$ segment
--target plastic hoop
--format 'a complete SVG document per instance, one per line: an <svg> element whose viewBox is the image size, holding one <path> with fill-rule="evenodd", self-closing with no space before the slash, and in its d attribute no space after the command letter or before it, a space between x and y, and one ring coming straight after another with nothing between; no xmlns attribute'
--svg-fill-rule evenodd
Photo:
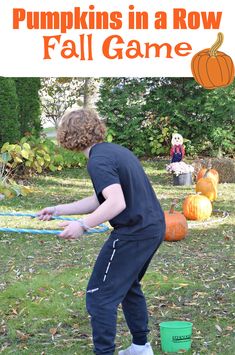
<svg viewBox="0 0 235 355"><path fill-rule="evenodd" d="M217 219L207 220L199 222L192 222L188 224L189 229L190 228L199 227L199 226L212 224L219 223L223 222L228 216L229 218L229 212L225 211L215 210L213 210L213 213L221 214L221 217Z"/></svg>
<svg viewBox="0 0 235 355"><path fill-rule="evenodd" d="M0 232L17 233L41 234L45 234L44 235L48 234L50 235L59 234L63 231L61 230L56 230L36 229L10 228L6 228L0 227ZM7 212L0 212L0 216L26 217L35 218L38 216L35 214L31 213L27 213ZM86 234L90 234L101 233L105 232L109 230L109 227L102 223L99 227L95 228L94 228L84 233ZM73 221L77 221L80 220L75 218L61 217L55 217L57 216L51 218L54 220L60 220Z"/></svg>

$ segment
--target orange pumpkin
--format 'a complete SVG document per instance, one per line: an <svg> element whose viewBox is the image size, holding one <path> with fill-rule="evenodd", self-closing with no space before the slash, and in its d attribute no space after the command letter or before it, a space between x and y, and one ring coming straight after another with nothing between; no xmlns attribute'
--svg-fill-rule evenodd
<svg viewBox="0 0 235 355"><path fill-rule="evenodd" d="M220 87L225 87L229 85L233 82L234 78L234 65L231 57L222 52L218 51L223 42L224 37L222 33L218 33L217 39L213 46L209 50L209 48L203 50L194 55L192 59L191 66L192 73L196 81L202 86L207 89L214 89Z"/></svg>
<svg viewBox="0 0 235 355"><path fill-rule="evenodd" d="M190 195L186 197L183 203L183 213L186 218L190 220L203 220L207 219L211 216L212 212L212 205L209 199L205 196L198 194L194 195Z"/></svg>
<svg viewBox="0 0 235 355"><path fill-rule="evenodd" d="M215 201L217 198L217 185L214 180L208 177L202 177L196 184L196 190L197 194L199 192L203 195L207 197L210 201Z"/></svg>
<svg viewBox="0 0 235 355"><path fill-rule="evenodd" d="M185 217L182 213L175 211L174 208L175 204L172 204L171 208L169 212L164 212L165 216L166 225L165 240L168 241L178 241L183 239L187 236L188 232L188 226L187 221Z"/></svg>
<svg viewBox="0 0 235 355"><path fill-rule="evenodd" d="M218 172L214 169L208 168L209 169L205 168L203 168L198 172L196 180L198 181L199 180L204 177L208 177L212 179L214 179L214 180L218 185L219 181L219 176Z"/></svg>

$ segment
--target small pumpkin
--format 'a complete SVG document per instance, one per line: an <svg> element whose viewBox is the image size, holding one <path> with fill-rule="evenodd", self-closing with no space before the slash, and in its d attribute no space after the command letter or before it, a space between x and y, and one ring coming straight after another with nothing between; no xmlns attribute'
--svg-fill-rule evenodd
<svg viewBox="0 0 235 355"><path fill-rule="evenodd" d="M224 38L223 33L219 32L216 41L211 48L208 48L196 53L192 59L191 66L191 70L194 77L197 82L202 86L207 89L214 89L220 87L225 87L229 85L233 82L234 78L234 65L231 57L224 53L225 52L218 51L223 42Z"/></svg>
<svg viewBox="0 0 235 355"><path fill-rule="evenodd" d="M198 181L202 178L204 177L208 177L215 180L216 184L220 183L219 182L219 172L218 174L217 170L210 168L203 168L198 172L196 180Z"/></svg>
<svg viewBox="0 0 235 355"><path fill-rule="evenodd" d="M210 200L205 196L198 194L194 194L196 195L190 195L185 198L182 208L183 208L183 213L185 217L189 220L205 220L209 218L211 216L212 212L212 205Z"/></svg>
<svg viewBox="0 0 235 355"><path fill-rule="evenodd" d="M215 201L217 198L217 183L215 183L215 181L209 177L202 177L196 184L196 190L197 194L199 192L203 195L207 197L211 201Z"/></svg>
<svg viewBox="0 0 235 355"><path fill-rule="evenodd" d="M187 236L188 232L188 226L187 221L185 217L182 213L179 212L174 210L175 204L176 203L173 203L168 213L168 211L164 211L166 224L165 240L170 242L174 241L178 241L183 239Z"/></svg>

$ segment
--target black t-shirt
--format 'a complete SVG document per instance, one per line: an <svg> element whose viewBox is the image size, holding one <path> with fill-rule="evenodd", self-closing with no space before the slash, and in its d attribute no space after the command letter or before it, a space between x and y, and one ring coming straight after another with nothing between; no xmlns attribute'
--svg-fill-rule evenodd
<svg viewBox="0 0 235 355"><path fill-rule="evenodd" d="M99 203L102 204L105 200L102 194L103 189L113 184L120 184L124 194L126 205L126 209L109 221L114 230L112 234L125 237L127 235L129 240L131 237L150 238L158 236L162 238L165 230L165 222L164 215L154 191L137 157L128 149L118 145L110 143L98 143L91 148L87 168L93 184Z"/></svg>

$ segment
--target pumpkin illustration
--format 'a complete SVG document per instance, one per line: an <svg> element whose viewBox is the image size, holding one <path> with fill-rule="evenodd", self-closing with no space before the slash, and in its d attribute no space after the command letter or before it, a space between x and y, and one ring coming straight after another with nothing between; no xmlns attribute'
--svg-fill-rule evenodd
<svg viewBox="0 0 235 355"><path fill-rule="evenodd" d="M197 194L199 192L203 195L207 197L210 201L215 201L217 198L217 184L214 180L209 177L204 177L200 179L199 179L197 183L196 184L196 190Z"/></svg>
<svg viewBox="0 0 235 355"><path fill-rule="evenodd" d="M215 181L216 184L220 183L219 182L219 174L215 169L207 168L209 169L205 168L203 168L198 172L196 180L199 181L201 178L206 177L210 178Z"/></svg>
<svg viewBox="0 0 235 355"><path fill-rule="evenodd" d="M186 218L190 220L205 220L209 218L211 216L212 212L212 205L209 199L205 196L198 194L194 194L196 195L190 195L186 197L183 203L183 213Z"/></svg>
<svg viewBox="0 0 235 355"><path fill-rule="evenodd" d="M223 33L219 32L216 41L212 47L201 51L194 55L192 59L191 66L192 73L196 81L202 86L207 89L214 89L220 87L225 87L229 85L233 82L234 78L234 65L231 57L224 53L218 50L223 42L224 38Z"/></svg>
<svg viewBox="0 0 235 355"><path fill-rule="evenodd" d="M182 213L179 212L174 210L175 204L176 203L173 203L168 213L168 211L164 211L166 224L165 240L170 242L174 241L178 241L183 239L187 236L188 232L188 226L187 221L185 217Z"/></svg>

